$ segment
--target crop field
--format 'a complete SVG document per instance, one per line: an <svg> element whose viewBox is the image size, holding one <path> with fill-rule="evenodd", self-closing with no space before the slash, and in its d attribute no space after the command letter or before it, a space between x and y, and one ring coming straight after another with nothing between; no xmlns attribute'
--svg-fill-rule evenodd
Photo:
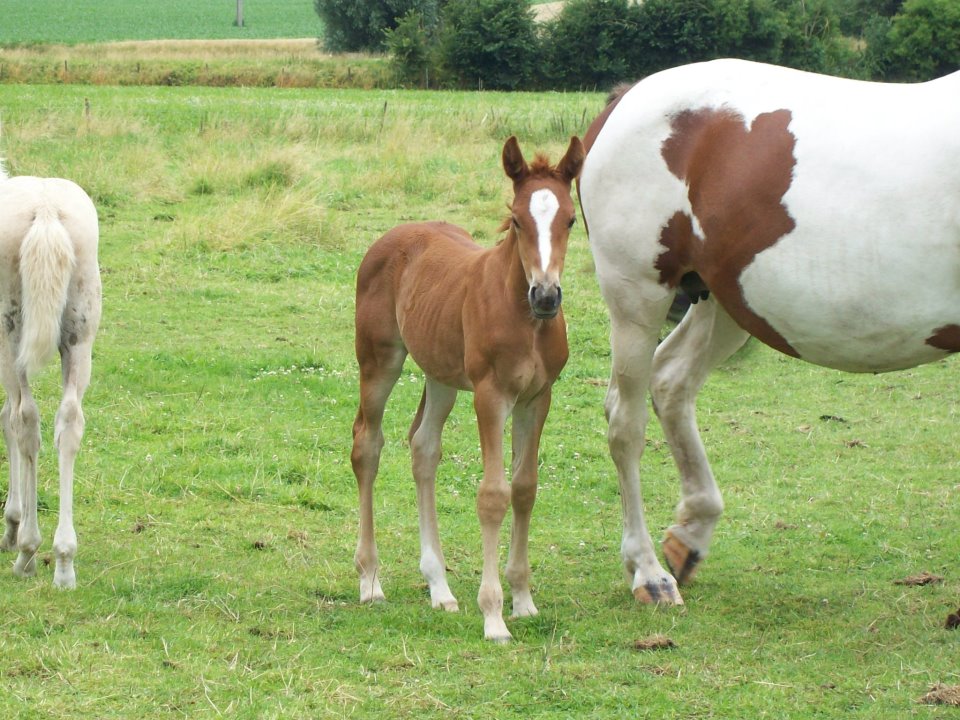
<svg viewBox="0 0 960 720"><path fill-rule="evenodd" d="M193 39L315 38L321 34L320 20L314 10L312 0L245 0L243 4L243 27L236 27L237 0L165 0L161 3L142 0L0 0L0 43L58 43L71 44L120 40Z"/></svg>
<svg viewBox="0 0 960 720"><path fill-rule="evenodd" d="M87 189L100 210L104 311L85 408L87 430L76 468L77 590L54 591L51 567L41 561L36 579L15 579L7 555L0 570L0 708L15 718L408 718L918 718L954 718L957 709L922 701L933 685L960 685L960 636L943 625L960 604L958 368L955 359L885 376L852 376L815 368L751 343L716 372L700 397L699 423L727 504L708 559L685 593L685 607L656 609L636 605L623 579L619 556L621 512L602 408L609 362L607 317L595 281L582 221L575 227L563 280L572 357L557 384L541 448L539 493L531 530L534 593L541 615L507 622L516 640L504 646L485 643L476 601L482 559L474 500L481 463L470 397L462 395L446 429L438 489L441 536L460 613L433 611L418 566L417 514L405 435L423 387L418 369L408 363L388 408L375 507L386 603L361 607L352 559L357 527L356 490L349 459L357 389L352 327L354 273L367 246L392 225L415 219L445 219L463 225L483 244L495 243L511 188L498 163L503 141L515 133L527 154L538 148L556 158L601 108L602 95L0 84L1 151L12 174L69 176ZM42 560L49 561L58 500L51 423L59 399L57 370L51 366L34 383L44 422L40 465ZM644 499L655 536L670 522L679 491L670 452L653 420L643 461ZM925 571L943 579L926 585L899 584Z"/></svg>

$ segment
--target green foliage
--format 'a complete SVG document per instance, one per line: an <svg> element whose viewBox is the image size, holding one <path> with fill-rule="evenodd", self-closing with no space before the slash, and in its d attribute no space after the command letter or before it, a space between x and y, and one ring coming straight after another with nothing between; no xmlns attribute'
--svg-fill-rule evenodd
<svg viewBox="0 0 960 720"><path fill-rule="evenodd" d="M844 41L840 33L840 26L832 0L806 0L800 3L791 1L783 3L783 14L786 31L782 41L779 59L780 64L809 71L840 75L855 74L852 69L854 63L853 52Z"/></svg>
<svg viewBox="0 0 960 720"><path fill-rule="evenodd" d="M509 90L528 88L534 83L539 50L539 41L532 10L527 0L451 0L444 9L441 41L443 69L457 86L466 87Z"/></svg>
<svg viewBox="0 0 960 720"><path fill-rule="evenodd" d="M609 89L619 82L636 79L638 66L640 25L638 4L630 0L571 0L566 3L558 16L547 24L544 31L543 73L549 86L569 89L576 88Z"/></svg>
<svg viewBox="0 0 960 720"><path fill-rule="evenodd" d="M431 27L427 26L421 13L415 11L411 11L398 20L396 28L386 31L386 43L390 58L390 62L397 84L406 87L429 87L431 70L435 72L437 62L437 47L435 39L435 26Z"/></svg>
<svg viewBox="0 0 960 720"><path fill-rule="evenodd" d="M643 65L640 69L645 74L684 63L723 57L741 57L757 60L776 61L778 57L783 34L782 22L775 8L766 0L656 0L648 0L640 5L640 22L642 26Z"/></svg>
<svg viewBox="0 0 960 720"><path fill-rule="evenodd" d="M385 49L385 32L396 28L400 19L412 12L418 13L421 17L436 18L439 0L314 0L314 6L323 23L323 39L325 47L332 52L357 51L379 51Z"/></svg>
<svg viewBox="0 0 960 720"><path fill-rule="evenodd" d="M891 18L899 12L905 0L834 0L833 7L839 22L841 31L847 36L859 38L868 36L868 26L878 18Z"/></svg>
<svg viewBox="0 0 960 720"><path fill-rule="evenodd" d="M894 77L904 80L927 80L960 70L960 4L955 0L906 0L900 13L895 16L888 34L889 48L894 66Z"/></svg>

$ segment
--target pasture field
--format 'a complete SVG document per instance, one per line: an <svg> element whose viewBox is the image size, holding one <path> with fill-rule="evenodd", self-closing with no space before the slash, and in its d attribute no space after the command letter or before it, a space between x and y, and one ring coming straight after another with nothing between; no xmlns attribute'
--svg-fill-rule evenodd
<svg viewBox="0 0 960 720"><path fill-rule="evenodd" d="M244 27L235 26L237 5L236 0L166 0L159 2L144 0L28 0L0 0L0 44L17 43L61 43L68 44L125 40L180 39L300 38L317 37L321 34L320 19L314 10L312 0L246 0L243 4Z"/></svg>
<svg viewBox="0 0 960 720"><path fill-rule="evenodd" d="M593 275L582 221L574 232L563 285L572 356L557 386L541 449L541 487L530 536L538 617L508 622L516 641L503 647L484 643L476 597L482 563L474 502L480 460L470 399L462 396L446 430L438 492L441 531L459 614L432 611L419 571L416 514L405 436L422 387L419 372L409 364L389 406L376 504L385 604L361 607L353 564L357 496L348 458L357 391L352 340L353 275L367 245L392 225L412 219L443 218L460 224L492 244L510 192L498 158L507 135L557 156L600 108L602 95L0 85L2 149L12 173L69 176L90 191L101 213L104 313L85 410L88 427L76 469L77 591L54 591L50 566L26 582L0 571L0 706L11 717L448 718L953 718L957 710L919 702L933 684L960 685L960 636L942 627L960 603L957 363L948 361L886 376L852 376L810 367L752 343L717 371L701 395L699 420L727 505L709 556L679 609L638 607L623 580L619 557L621 513L602 409L609 358L606 315ZM648 518L657 533L669 523L678 492L672 459L653 421L642 466ZM44 558L48 558L57 498L51 430L59 375L52 366L34 384L45 422L40 471ZM944 581L919 587L895 583L928 570ZM638 649L636 643L660 634L673 641L670 649Z"/></svg>

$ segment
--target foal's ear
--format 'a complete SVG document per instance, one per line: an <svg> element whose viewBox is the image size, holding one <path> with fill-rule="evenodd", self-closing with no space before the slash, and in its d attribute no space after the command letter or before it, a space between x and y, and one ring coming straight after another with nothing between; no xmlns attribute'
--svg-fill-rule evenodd
<svg viewBox="0 0 960 720"><path fill-rule="evenodd" d="M507 176L516 183L521 181L527 174L529 170L527 163L524 159L517 140L516 136L511 136L505 143L502 153L502 159L503 167Z"/></svg>
<svg viewBox="0 0 960 720"><path fill-rule="evenodd" d="M557 170L564 182L569 183L579 176L585 157L585 151L580 138L576 136L572 136L566 153L557 166Z"/></svg>

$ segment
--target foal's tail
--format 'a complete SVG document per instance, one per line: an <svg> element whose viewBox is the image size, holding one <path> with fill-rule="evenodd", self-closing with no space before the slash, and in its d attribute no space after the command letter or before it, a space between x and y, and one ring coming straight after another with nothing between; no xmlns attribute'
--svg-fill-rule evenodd
<svg viewBox="0 0 960 720"><path fill-rule="evenodd" d="M61 320L66 303L69 284L76 260L71 238L59 218L57 208L48 202L38 206L35 218L20 247L20 273L22 285L22 328L19 352L16 362L18 371L29 376L42 367L50 358L59 345Z"/></svg>

